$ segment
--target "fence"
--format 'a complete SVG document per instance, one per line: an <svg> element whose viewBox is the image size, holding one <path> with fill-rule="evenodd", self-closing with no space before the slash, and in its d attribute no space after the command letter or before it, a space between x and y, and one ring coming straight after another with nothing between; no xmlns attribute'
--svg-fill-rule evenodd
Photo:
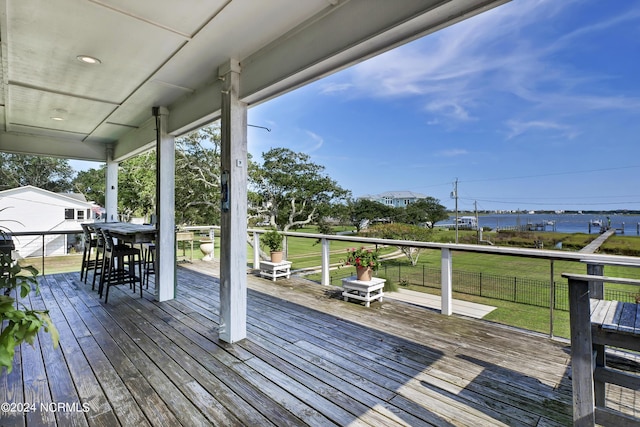
<svg viewBox="0 0 640 427"><path fill-rule="evenodd" d="M458 270L453 270L452 275L452 292L530 305L549 308L551 296L550 285L549 281L510 276L506 276ZM413 285L436 289L438 292L441 288L441 268L423 266L408 266L404 265L390 266L385 265L380 273L390 280L397 282L403 285ZM559 282L554 282L555 288L554 309L568 311L568 286L566 282ZM637 292L605 288L605 299L626 302L636 302Z"/></svg>

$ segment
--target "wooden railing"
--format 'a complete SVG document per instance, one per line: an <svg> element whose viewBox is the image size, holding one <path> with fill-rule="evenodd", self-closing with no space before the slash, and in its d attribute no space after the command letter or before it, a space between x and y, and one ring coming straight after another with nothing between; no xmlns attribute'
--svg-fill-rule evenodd
<svg viewBox="0 0 640 427"><path fill-rule="evenodd" d="M592 427L596 424L619 427L640 425L640 418L635 418L606 407L606 384L610 383L635 390L640 390L640 375L609 368L606 359L606 347L610 346L640 352L640 331L635 322L639 318L638 304L604 300L591 298L591 288L604 282L640 286L640 281L636 280L591 275L565 274L561 275L569 280L569 296L571 339L571 354L574 426Z"/></svg>

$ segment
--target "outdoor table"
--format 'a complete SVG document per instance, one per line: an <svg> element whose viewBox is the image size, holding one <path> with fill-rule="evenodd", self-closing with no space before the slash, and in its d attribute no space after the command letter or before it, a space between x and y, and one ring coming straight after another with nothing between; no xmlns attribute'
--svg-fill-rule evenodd
<svg viewBox="0 0 640 427"><path fill-rule="evenodd" d="M95 223L89 223L88 225L95 228L99 228L108 230L112 236L122 241L133 244L149 243L155 241L157 229L153 225L141 224L136 224L121 222L97 222Z"/></svg>

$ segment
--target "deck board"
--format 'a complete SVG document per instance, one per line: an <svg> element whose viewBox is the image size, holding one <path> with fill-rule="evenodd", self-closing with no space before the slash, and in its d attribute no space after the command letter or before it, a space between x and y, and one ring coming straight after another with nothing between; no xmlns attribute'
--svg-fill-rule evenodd
<svg viewBox="0 0 640 427"><path fill-rule="evenodd" d="M47 334L40 333L36 348L23 345L12 374L0 373L0 397L6 402L30 400L87 404L90 411L0 416L0 426L60 426L275 425L469 426L557 426L571 424L571 385L567 377L568 349L562 343L490 323L456 316L446 317L437 312L396 301L376 302L369 308L342 300L334 287L324 287L294 278L274 282L249 275L247 323L248 338L233 346L218 340L219 304L216 264L196 262L178 270L178 298L158 304L148 290L142 299L125 287L113 288L106 306L88 286L79 281L79 272L41 277L42 296L32 298L33 305L47 308L61 335L60 347L54 351ZM635 396L619 389L610 394L611 406L637 413Z"/></svg>

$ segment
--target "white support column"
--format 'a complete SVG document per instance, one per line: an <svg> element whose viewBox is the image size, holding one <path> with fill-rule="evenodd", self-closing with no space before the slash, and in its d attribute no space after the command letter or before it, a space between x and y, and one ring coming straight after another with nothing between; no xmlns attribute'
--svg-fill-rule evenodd
<svg viewBox="0 0 640 427"><path fill-rule="evenodd" d="M106 178L105 201L105 217L106 222L118 221L118 169L119 163L113 160L113 147L107 147Z"/></svg>
<svg viewBox="0 0 640 427"><path fill-rule="evenodd" d="M255 232L253 234L253 267L256 271L260 269L260 245L259 234Z"/></svg>
<svg viewBox="0 0 640 427"><path fill-rule="evenodd" d="M156 246L156 260L157 264L156 275L156 300L161 301L172 300L175 296L175 282L176 278L175 265L176 256L175 227L175 150L174 137L167 133L168 110L162 106L157 112L157 131L156 152L157 156L156 187L156 213L158 232Z"/></svg>
<svg viewBox="0 0 640 427"><path fill-rule="evenodd" d="M321 256L322 254L321 262L321 285L330 285L330 274L329 267L330 261L329 263L330 257L329 259L330 253L330 241L324 238L321 241Z"/></svg>
<svg viewBox="0 0 640 427"><path fill-rule="evenodd" d="M445 315L452 315L452 260L451 251L447 248L443 248L441 251L441 305L442 303L441 313Z"/></svg>
<svg viewBox="0 0 640 427"><path fill-rule="evenodd" d="M238 61L233 59L219 69L219 77L223 80L222 89L221 138L221 163L222 179L221 190L222 194L221 225L220 284L220 319L219 338L228 343L234 343L246 338L247 296L247 254L246 247L247 223L247 106L239 100L240 65Z"/></svg>

